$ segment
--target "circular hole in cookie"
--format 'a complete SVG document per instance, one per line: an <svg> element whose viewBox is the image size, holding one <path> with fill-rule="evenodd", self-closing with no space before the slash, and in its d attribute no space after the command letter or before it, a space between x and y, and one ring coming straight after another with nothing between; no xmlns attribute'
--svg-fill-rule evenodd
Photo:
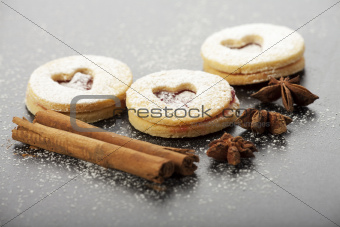
<svg viewBox="0 0 340 227"><path fill-rule="evenodd" d="M63 73L52 75L52 79L57 82L61 85L70 88L81 90L89 90L91 89L93 84L93 80L92 71L88 69L79 69L74 72L75 73L67 74L63 74Z"/></svg>
<svg viewBox="0 0 340 227"><path fill-rule="evenodd" d="M222 41L221 44L227 48L239 51L249 53L258 53L258 54L262 52L262 45L263 41L262 37L255 35L249 35L251 36L246 36L239 40L229 39Z"/></svg>
<svg viewBox="0 0 340 227"><path fill-rule="evenodd" d="M195 98L196 94L196 88L191 84L182 84L182 85L176 88L162 87L160 87L153 89L153 94L162 101L167 104L173 104L183 106L187 107L186 106L186 104L190 102L191 100Z"/></svg>

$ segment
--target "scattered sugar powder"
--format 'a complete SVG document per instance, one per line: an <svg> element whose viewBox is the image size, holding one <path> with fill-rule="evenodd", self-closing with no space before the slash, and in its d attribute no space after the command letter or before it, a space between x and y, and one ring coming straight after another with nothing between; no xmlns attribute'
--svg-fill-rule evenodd
<svg viewBox="0 0 340 227"><path fill-rule="evenodd" d="M48 217L51 223L59 223L58 218L64 218L65 223L69 217L66 212L77 215L79 220L94 216L102 217L108 214L112 216L110 225L123 226L126 219L115 216L118 210L121 214L137 213L142 226L151 219L162 225L167 225L166 220L162 220L160 213L164 212L178 221L188 221L192 217L200 221L204 219L208 208L214 207L215 217L225 217L226 212L236 216L240 214L240 208L253 206L254 196L258 198L258 203L272 201L272 195L278 196L275 185L257 173L257 171L279 183L290 177L292 167L299 159L290 159L289 155L299 156L299 151L290 149L308 145L297 137L305 135L315 137L315 143L326 142L330 132L338 135L337 128L331 125L339 125L339 110L335 111L334 106L327 111L323 111L319 101L312 105L309 110L301 109L289 115L294 121L288 126L289 132L283 136L258 136L237 127L226 130L234 135L241 135L255 143L259 149L254 160L242 160L242 165L238 168L213 161L204 154L210 141L220 137L219 133L191 139L169 140L152 137L135 130L129 123L126 113L121 121L111 119L105 121L106 128L120 134L166 146L190 147L196 150L201 160L194 176L169 178L160 189L149 182L124 172L108 169L76 159L42 150L33 151L11 139L11 130L15 127L11 121L13 116L24 116L32 121L32 116L25 109L23 101L28 80L27 70L41 64L45 60L70 54L62 48L57 48L48 36L42 35L33 30L27 37L34 37L26 48L43 45L56 47L44 49L38 56L34 51L21 52L20 45L11 47L11 51L6 51L9 45L3 46L3 65L0 83L2 87L0 117L2 125L0 139L1 143L0 168L0 210L6 214L2 218L9 220L15 213L23 211L51 192L55 193L25 215L17 217L27 220ZM101 35L98 40L103 41L101 52L105 55L131 59L129 64L137 77L165 69L181 68L200 69L201 61L198 51L205 37L215 30L214 21L202 16L213 1L199 2L188 7L181 1L178 9L191 9L180 11L173 26L164 34L143 32L148 26L138 26L129 31L132 35L126 36L127 30L120 30L113 26L112 34L118 33L118 37L127 37L114 40L119 48L113 48L111 36ZM238 14L226 14L229 4L218 4L217 18L220 22L227 18L237 18ZM247 97L251 92L247 88L239 94L247 94L241 100L242 106L253 107L255 102ZM90 42L85 49L94 52L98 51L98 42ZM78 45L89 42L85 36ZM79 40L79 34L74 32L74 40ZM186 208L193 204L204 205L194 207ZM30 62L24 67L22 61ZM24 53L21 57L13 53ZM53 191L72 180L55 192ZM35 156L24 156L22 154L30 154ZM301 158L305 158L306 154L301 154ZM311 78L316 75L307 75ZM39 44L33 40L39 40Z"/></svg>

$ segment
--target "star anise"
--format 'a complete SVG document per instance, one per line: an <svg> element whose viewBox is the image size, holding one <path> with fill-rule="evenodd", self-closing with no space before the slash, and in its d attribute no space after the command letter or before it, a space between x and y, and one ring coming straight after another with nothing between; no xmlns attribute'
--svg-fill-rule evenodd
<svg viewBox="0 0 340 227"><path fill-rule="evenodd" d="M271 112L264 110L259 110L251 108L245 110L240 117L236 120L236 124L248 130L252 130L254 132L261 134L267 131L273 134L281 134L287 131L287 125L291 123L292 119L291 118L276 112Z"/></svg>
<svg viewBox="0 0 340 227"><path fill-rule="evenodd" d="M232 165L236 165L240 163L242 157L243 158L251 158L256 156L252 153L258 151L253 143L249 141L245 141L241 136L234 137L227 133L223 133L225 134L219 139L213 141L209 144L209 148L207 152L208 156L220 161L228 161L228 163Z"/></svg>
<svg viewBox="0 0 340 227"><path fill-rule="evenodd" d="M294 109L293 105L294 103L301 106L306 106L312 103L319 98L304 87L298 84L300 81L300 77L298 76L291 79L282 77L278 80L272 77L271 77L269 82L269 86L263 88L257 92L251 95L251 96L260 100L263 102L272 102L278 99L282 96L282 100L283 104L287 111L292 112Z"/></svg>

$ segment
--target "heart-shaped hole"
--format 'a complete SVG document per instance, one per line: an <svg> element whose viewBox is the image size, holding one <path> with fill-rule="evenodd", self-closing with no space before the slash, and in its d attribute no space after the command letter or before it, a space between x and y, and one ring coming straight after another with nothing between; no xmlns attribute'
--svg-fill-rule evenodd
<svg viewBox="0 0 340 227"><path fill-rule="evenodd" d="M52 79L57 82L61 85L70 88L81 90L89 90L91 89L93 84L93 80L92 71L88 69L79 69L74 72L75 73L67 74L56 74L52 76Z"/></svg>
<svg viewBox="0 0 340 227"><path fill-rule="evenodd" d="M262 51L262 45L263 41L262 37L254 35L250 35L252 36L246 36L244 37L240 40L236 40L230 39L222 41L222 45L230 49L233 49L239 51L250 53L261 53Z"/></svg>
<svg viewBox="0 0 340 227"><path fill-rule="evenodd" d="M153 89L153 94L166 104L172 104L177 106L181 106L188 107L187 104L188 103L196 96L196 89L193 85L189 84L185 84L175 89L170 89L165 87L161 88Z"/></svg>

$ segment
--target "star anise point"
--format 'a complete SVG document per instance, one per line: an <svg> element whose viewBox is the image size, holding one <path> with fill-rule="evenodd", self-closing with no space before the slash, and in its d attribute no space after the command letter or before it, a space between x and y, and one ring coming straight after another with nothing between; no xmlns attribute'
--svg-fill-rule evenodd
<svg viewBox="0 0 340 227"><path fill-rule="evenodd" d="M272 102L282 97L282 101L284 106L287 111L292 112L294 109L293 103L302 106L306 106L314 102L319 97L312 93L307 89L299 84L300 80L299 76L292 78L284 78L282 77L278 80L271 76L268 86L261 89L257 92L251 95L251 96L260 100L263 102Z"/></svg>

